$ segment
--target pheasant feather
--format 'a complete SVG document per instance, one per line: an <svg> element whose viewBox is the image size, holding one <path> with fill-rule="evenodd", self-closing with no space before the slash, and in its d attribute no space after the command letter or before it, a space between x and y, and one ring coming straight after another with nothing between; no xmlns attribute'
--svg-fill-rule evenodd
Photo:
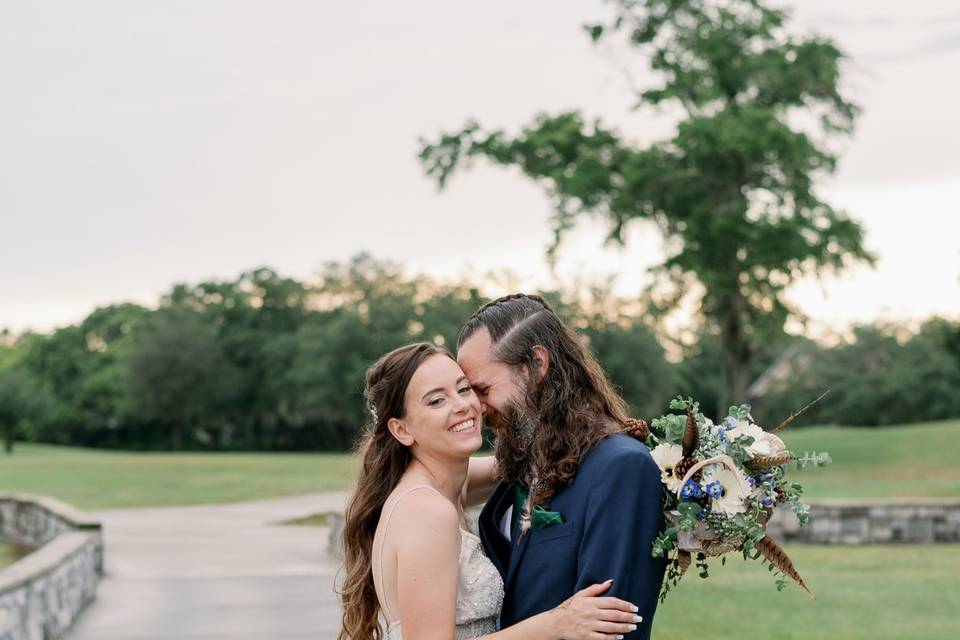
<svg viewBox="0 0 960 640"><path fill-rule="evenodd" d="M794 412L775 428L770 431L770 433L776 433L790 424L794 420L826 396L830 392L827 390L814 400L799 410Z"/></svg>
<svg viewBox="0 0 960 640"><path fill-rule="evenodd" d="M772 564L784 574L790 577L814 599L814 595L805 584L792 562L784 550L774 541L769 536L765 536L757 545L759 552Z"/></svg>
<svg viewBox="0 0 960 640"><path fill-rule="evenodd" d="M766 469L788 464L796 458L792 455L788 453L772 456L757 456L743 463L747 468L753 470Z"/></svg>
<svg viewBox="0 0 960 640"><path fill-rule="evenodd" d="M678 564L680 573L678 579L683 577L683 576L689 567L692 561L690 552L685 550L679 550L678 555Z"/></svg>

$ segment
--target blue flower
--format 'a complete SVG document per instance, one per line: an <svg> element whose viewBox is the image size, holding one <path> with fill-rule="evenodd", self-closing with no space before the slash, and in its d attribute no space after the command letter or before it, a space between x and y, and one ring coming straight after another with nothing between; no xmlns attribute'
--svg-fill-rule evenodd
<svg viewBox="0 0 960 640"><path fill-rule="evenodd" d="M717 499L723 496L724 491L722 486L719 481L711 481L705 488L708 495L712 498Z"/></svg>
<svg viewBox="0 0 960 640"><path fill-rule="evenodd" d="M705 511L700 511L702 512L697 513L696 518L700 521L704 521L707 519L707 515Z"/></svg>
<svg viewBox="0 0 960 640"><path fill-rule="evenodd" d="M681 490L681 496L685 498L698 498L702 496L703 492L699 484L695 480L689 479Z"/></svg>
<svg viewBox="0 0 960 640"><path fill-rule="evenodd" d="M746 478L748 484L752 487L756 487L757 483L757 481L753 476L747 475Z"/></svg>
<svg viewBox="0 0 960 640"><path fill-rule="evenodd" d="M769 496L765 496L761 501L762 505L765 507L770 507L773 505L773 501Z"/></svg>

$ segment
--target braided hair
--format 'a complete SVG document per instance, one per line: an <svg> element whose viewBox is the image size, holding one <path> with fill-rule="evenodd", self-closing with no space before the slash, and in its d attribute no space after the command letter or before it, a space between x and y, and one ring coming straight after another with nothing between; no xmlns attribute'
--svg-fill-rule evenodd
<svg viewBox="0 0 960 640"><path fill-rule="evenodd" d="M537 295L521 293L515 293L495 299L484 304L466 321L459 334L457 343L458 348L472 335L481 328L486 328L490 334L492 343L498 343L506 333L523 321L541 312L547 312L557 316L546 300L542 297Z"/></svg>

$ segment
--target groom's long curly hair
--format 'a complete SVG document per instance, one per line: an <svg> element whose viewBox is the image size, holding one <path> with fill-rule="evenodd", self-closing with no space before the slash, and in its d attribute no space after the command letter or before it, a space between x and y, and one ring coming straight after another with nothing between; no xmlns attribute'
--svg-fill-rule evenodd
<svg viewBox="0 0 960 640"><path fill-rule="evenodd" d="M405 413L405 395L411 379L421 364L431 356L440 354L453 358L448 351L428 343L417 343L395 349L380 358L366 372L364 397L373 419L367 424L357 445L361 466L358 480L347 506L344 519L343 540L345 577L339 592L342 606L342 626L337 640L377 640L384 637L379 620L380 607L373 580L372 563L373 542L383 507L389 495L397 485L411 460L410 450L395 439L386 426L389 418L403 418Z"/></svg>
<svg viewBox="0 0 960 640"><path fill-rule="evenodd" d="M512 294L483 305L466 323L458 336L458 349L474 333L484 328L490 333L494 359L513 368L518 373L535 371L534 346L542 346L549 355L548 369L542 380L537 381L536 376L526 375L525 409L534 423L534 434L522 450L498 457L498 469L501 479L509 481L528 480L530 472L535 470L537 483L532 492L533 505L543 505L560 489L572 481L584 457L591 448L609 434L621 431L629 416L626 403L613 387L596 359L584 343L559 317L543 298L535 295Z"/></svg>

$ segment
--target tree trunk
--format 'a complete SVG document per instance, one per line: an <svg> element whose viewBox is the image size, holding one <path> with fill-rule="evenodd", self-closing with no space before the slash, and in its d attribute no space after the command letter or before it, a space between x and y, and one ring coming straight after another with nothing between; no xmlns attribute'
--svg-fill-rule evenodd
<svg viewBox="0 0 960 640"><path fill-rule="evenodd" d="M4 447L6 455L10 455L13 453L14 445L14 429L12 425L5 425L3 429L4 437Z"/></svg>
<svg viewBox="0 0 960 640"><path fill-rule="evenodd" d="M749 383L749 371L752 358L752 352L744 334L741 310L744 302L738 293L725 295L718 309L718 320L720 325L724 375L724 387L720 394L720 405L719 412L724 415L729 406L746 402Z"/></svg>

